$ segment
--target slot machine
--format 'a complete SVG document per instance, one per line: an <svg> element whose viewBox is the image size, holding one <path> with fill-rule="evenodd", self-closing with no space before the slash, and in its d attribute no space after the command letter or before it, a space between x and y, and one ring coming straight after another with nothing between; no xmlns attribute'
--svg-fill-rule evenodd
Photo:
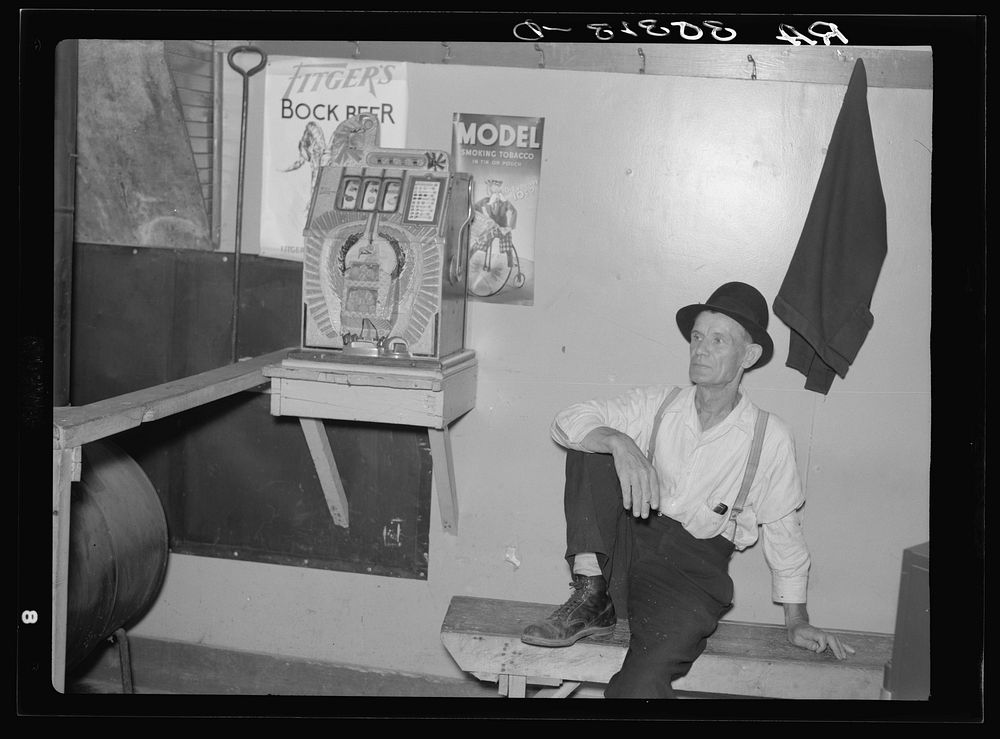
<svg viewBox="0 0 1000 739"><path fill-rule="evenodd" d="M290 355L295 359L380 364L406 363L410 366L439 366L442 359L465 349L468 237L472 214L472 175L453 172L447 152L410 149L393 149L367 145L353 151L348 161L319 168L304 232L301 350Z"/></svg>

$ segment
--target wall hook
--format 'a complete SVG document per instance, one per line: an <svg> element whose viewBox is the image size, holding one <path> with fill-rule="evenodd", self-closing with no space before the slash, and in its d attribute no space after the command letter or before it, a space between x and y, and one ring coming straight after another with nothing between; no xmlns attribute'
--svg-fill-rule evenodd
<svg viewBox="0 0 1000 739"><path fill-rule="evenodd" d="M544 52L538 43L535 43L534 46L535 50L540 53L540 60L538 64L538 68L545 68L545 59Z"/></svg>
<svg viewBox="0 0 1000 739"><path fill-rule="evenodd" d="M751 79L756 81L757 77L757 69L756 62L752 55L748 54L747 59L752 65Z"/></svg>
<svg viewBox="0 0 1000 739"><path fill-rule="evenodd" d="M638 48L637 52L641 60L641 64L639 72L641 74L645 74L646 68L646 58L644 53L642 49Z"/></svg>
<svg viewBox="0 0 1000 739"><path fill-rule="evenodd" d="M446 65L452 57L451 46L446 42L441 42L446 51L445 55L441 62Z"/></svg>
<svg viewBox="0 0 1000 739"><path fill-rule="evenodd" d="M358 41L354 41L355 49L354 47L353 58L357 60L360 56L361 51L360 50L360 44Z"/></svg>

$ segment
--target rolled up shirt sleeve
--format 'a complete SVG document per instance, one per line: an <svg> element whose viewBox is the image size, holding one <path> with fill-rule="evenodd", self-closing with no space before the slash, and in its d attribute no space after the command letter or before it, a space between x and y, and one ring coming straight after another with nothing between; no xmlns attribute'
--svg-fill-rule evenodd
<svg viewBox="0 0 1000 739"><path fill-rule="evenodd" d="M639 444L644 443L644 437L648 432L649 407L652 403L651 393L646 389L635 389L619 397L609 400L595 400L577 403L559 412L554 418L550 428L552 439L565 448L585 451L579 444L593 430L600 427L613 428L630 436Z"/></svg>
<svg viewBox="0 0 1000 739"><path fill-rule="evenodd" d="M772 600L781 603L807 603L808 577L811 560L802 530L801 518L798 511L793 511L778 520L762 524L762 545L764 557L772 575Z"/></svg>

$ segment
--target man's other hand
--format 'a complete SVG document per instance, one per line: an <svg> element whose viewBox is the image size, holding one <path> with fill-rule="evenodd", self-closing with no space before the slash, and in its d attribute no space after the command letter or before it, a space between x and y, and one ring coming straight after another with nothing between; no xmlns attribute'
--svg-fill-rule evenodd
<svg viewBox="0 0 1000 739"><path fill-rule="evenodd" d="M791 644L820 654L828 648L838 660L844 659L850 654L855 654L855 649L837 637L807 623L797 623L788 627L788 637Z"/></svg>

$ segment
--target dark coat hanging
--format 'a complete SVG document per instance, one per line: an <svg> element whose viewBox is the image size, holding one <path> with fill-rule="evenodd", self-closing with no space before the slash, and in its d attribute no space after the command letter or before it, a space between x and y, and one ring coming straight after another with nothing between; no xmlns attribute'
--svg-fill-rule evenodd
<svg viewBox="0 0 1000 739"><path fill-rule="evenodd" d="M844 378L874 322L870 309L871 299L887 249L886 209L877 163L867 100L867 79L863 60L857 59L799 241L773 307L775 314L791 328L790 347L786 365L806 375L806 389L827 394L836 375Z"/></svg>

